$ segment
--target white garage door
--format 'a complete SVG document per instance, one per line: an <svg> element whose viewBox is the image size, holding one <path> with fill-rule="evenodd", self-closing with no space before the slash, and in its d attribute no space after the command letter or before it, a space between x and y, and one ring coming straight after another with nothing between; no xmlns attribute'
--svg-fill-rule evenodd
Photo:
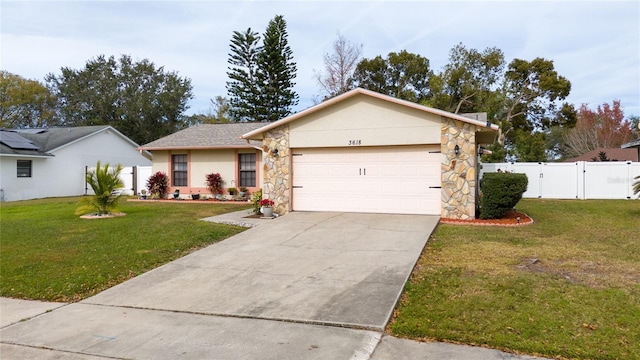
<svg viewBox="0 0 640 360"><path fill-rule="evenodd" d="M329 211L440 215L441 200L440 145L432 146L401 146L379 147L293 149L293 192L292 207L294 211Z"/></svg>

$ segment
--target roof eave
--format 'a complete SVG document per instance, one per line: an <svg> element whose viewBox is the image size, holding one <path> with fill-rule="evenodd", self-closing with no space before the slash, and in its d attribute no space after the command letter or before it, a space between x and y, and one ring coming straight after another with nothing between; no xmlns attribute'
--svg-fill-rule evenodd
<svg viewBox="0 0 640 360"><path fill-rule="evenodd" d="M0 153L0 156L5 157L12 157L31 158L52 158L56 156L52 154L14 154Z"/></svg>
<svg viewBox="0 0 640 360"><path fill-rule="evenodd" d="M155 151L159 151L182 150L211 150L234 149L248 149L254 147L248 144L246 145L237 145L215 146L189 146L185 145L181 146L173 146L161 147L163 146L155 147L137 147L138 150Z"/></svg>

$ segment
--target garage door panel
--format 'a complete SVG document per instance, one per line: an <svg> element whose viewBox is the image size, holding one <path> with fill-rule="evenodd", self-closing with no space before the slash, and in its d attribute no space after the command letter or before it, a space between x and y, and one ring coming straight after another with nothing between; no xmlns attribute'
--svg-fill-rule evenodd
<svg viewBox="0 0 640 360"><path fill-rule="evenodd" d="M293 210L304 211L334 211L426 214L440 214L440 189L430 189L429 186L440 186L440 162L439 145L434 146L359 148L294 149L293 166Z"/></svg>

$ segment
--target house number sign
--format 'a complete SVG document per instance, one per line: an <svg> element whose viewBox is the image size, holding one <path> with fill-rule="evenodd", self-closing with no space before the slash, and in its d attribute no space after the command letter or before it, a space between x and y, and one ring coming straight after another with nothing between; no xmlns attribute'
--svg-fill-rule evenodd
<svg viewBox="0 0 640 360"><path fill-rule="evenodd" d="M349 146L355 146L362 145L362 140L349 140L348 143Z"/></svg>

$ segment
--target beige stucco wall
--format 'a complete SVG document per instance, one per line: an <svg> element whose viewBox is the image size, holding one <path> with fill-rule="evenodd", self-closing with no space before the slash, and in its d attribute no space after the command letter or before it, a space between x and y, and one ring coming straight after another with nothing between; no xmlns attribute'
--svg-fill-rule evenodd
<svg viewBox="0 0 640 360"><path fill-rule="evenodd" d="M230 187L233 180L235 188L235 162L236 152L232 149L226 149L224 150L194 150L190 151L189 185L191 189L205 193L210 193L207 189L205 175L212 173L219 173L225 182L224 187Z"/></svg>
<svg viewBox="0 0 640 360"><path fill-rule="evenodd" d="M304 147L341 147L354 145L361 146L405 145L422 144L440 144L440 132L441 124L439 116L367 96L359 95L345 100L328 108L320 110L305 117L290 123L290 144L291 148Z"/></svg>
<svg viewBox="0 0 640 360"><path fill-rule="evenodd" d="M225 183L223 188L238 187L238 171L236 162L238 154L243 153L256 153L256 158L258 163L256 167L257 186L253 188L249 188L250 192L259 189L262 185L262 178L260 168L262 153L254 149L216 149L214 150L191 150L153 151L153 155L152 172L163 171L171 178L171 164L170 166L171 155L188 154L188 186L179 187L181 194L187 195L191 193L199 193L205 195L211 195L205 183L205 175L211 173L220 173ZM170 186L172 192L174 187Z"/></svg>
<svg viewBox="0 0 640 360"><path fill-rule="evenodd" d="M169 158L168 151L153 150L152 155L152 173L155 173L159 171L164 173L169 174Z"/></svg>

